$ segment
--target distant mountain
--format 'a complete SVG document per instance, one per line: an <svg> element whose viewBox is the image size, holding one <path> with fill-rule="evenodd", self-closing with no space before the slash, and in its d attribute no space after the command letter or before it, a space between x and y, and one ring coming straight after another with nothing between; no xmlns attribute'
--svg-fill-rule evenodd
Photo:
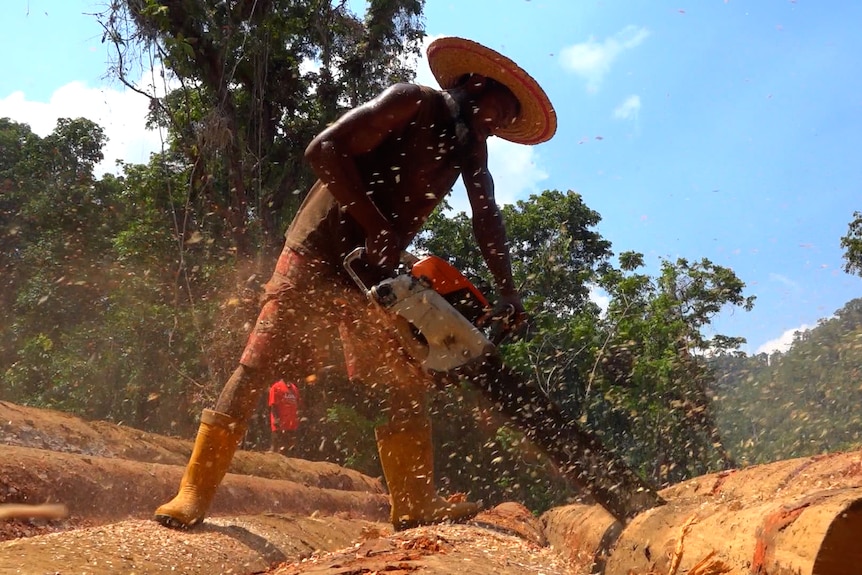
<svg viewBox="0 0 862 575"><path fill-rule="evenodd" d="M761 463L786 458L859 448L862 444L862 299L854 299L838 310L832 318L820 321L814 329L798 334L788 351L783 353L715 357L710 363L716 377L714 386L716 419L726 445L740 463Z"/></svg>

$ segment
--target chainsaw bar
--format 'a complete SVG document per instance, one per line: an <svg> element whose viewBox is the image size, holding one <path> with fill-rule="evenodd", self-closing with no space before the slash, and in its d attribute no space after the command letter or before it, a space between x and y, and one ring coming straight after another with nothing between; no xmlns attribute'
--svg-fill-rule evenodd
<svg viewBox="0 0 862 575"><path fill-rule="evenodd" d="M590 495L600 505L624 525L641 512L665 504L656 489L636 473L620 458L607 449L595 435L579 427L577 423L566 417L555 403L535 385L526 381L504 365L498 354L492 353L459 369L458 374L472 383L525 433L558 467L566 478Z"/></svg>

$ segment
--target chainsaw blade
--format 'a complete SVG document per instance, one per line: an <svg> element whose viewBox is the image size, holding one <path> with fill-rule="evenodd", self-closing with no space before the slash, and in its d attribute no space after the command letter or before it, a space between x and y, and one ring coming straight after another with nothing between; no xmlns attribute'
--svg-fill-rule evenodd
<svg viewBox="0 0 862 575"><path fill-rule="evenodd" d="M529 439L551 459L569 481L588 494L599 504L624 525L639 513L665 503L654 487L642 478L619 457L604 446L596 436L565 416L558 405L536 386L506 367L495 352L458 369L458 375L473 383L504 414L520 427Z"/></svg>

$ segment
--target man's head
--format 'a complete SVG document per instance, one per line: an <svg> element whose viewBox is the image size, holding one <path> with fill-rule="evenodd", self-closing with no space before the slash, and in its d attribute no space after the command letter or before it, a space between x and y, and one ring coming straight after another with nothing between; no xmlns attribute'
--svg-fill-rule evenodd
<svg viewBox="0 0 862 575"><path fill-rule="evenodd" d="M500 137L517 143L536 144L549 140L556 131L556 115L548 97L537 82L511 60L493 50L466 39L447 37L436 40L430 44L427 51L430 67L441 87L447 89L458 87L474 91L480 114L488 114L487 124L497 124L491 132ZM509 117L512 110L512 96L517 109L513 120Z"/></svg>
<svg viewBox="0 0 862 575"><path fill-rule="evenodd" d="M478 129L486 136L504 131L517 121L520 114L520 103L517 98L506 86L492 78L488 78L479 74L465 74L458 80L453 88L462 90L466 94L466 98L472 108L470 112L474 127Z"/></svg>

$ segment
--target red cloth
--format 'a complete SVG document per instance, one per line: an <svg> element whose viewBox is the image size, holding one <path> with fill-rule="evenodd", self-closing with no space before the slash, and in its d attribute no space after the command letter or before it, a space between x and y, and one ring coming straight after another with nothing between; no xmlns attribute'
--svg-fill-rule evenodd
<svg viewBox="0 0 862 575"><path fill-rule="evenodd" d="M296 430L298 426L298 416L299 394L298 389L294 383L287 383L283 380L279 380L270 387L268 404L270 408L270 422L272 431L281 431L285 430L290 431Z"/></svg>

